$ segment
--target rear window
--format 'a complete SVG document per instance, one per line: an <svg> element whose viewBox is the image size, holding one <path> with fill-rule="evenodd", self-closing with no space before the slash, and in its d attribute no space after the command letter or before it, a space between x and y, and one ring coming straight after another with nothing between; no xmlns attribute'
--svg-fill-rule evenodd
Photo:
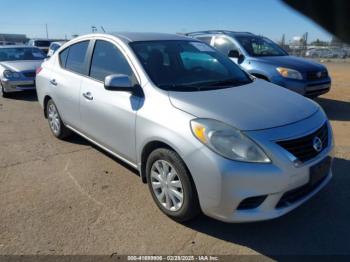
<svg viewBox="0 0 350 262"><path fill-rule="evenodd" d="M49 47L51 43L50 41L40 40L36 40L35 42L35 46L40 47Z"/></svg>
<svg viewBox="0 0 350 262"><path fill-rule="evenodd" d="M205 36L201 37L197 37L195 38L206 43L210 45L211 43L211 41L212 37L210 36Z"/></svg>
<svg viewBox="0 0 350 262"><path fill-rule="evenodd" d="M62 63L62 66L66 68L68 70L81 74L86 74L86 54L89 43L89 41L84 41L70 46L67 56L66 60L65 65ZM60 53L61 62L63 62L66 54L63 53L68 49L65 49L64 51Z"/></svg>
<svg viewBox="0 0 350 262"><path fill-rule="evenodd" d="M69 51L69 48L66 49L59 54L59 58L61 66L64 68L65 68L68 55Z"/></svg>

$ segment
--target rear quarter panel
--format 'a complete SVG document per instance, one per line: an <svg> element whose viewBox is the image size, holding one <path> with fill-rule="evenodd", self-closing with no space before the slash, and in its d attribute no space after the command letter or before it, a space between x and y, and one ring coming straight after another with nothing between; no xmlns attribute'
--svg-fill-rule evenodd
<svg viewBox="0 0 350 262"><path fill-rule="evenodd" d="M42 107L43 109L44 107L44 99L48 94L50 97L50 80L52 67L54 66L55 62L54 57L53 57L48 60L42 63L42 66L41 64L42 69L38 75L36 75L36 88L38 99L38 101Z"/></svg>

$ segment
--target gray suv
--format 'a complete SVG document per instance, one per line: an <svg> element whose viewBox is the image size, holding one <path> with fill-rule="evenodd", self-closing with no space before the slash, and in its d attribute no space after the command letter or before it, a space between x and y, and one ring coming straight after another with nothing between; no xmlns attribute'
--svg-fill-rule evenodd
<svg viewBox="0 0 350 262"><path fill-rule="evenodd" d="M195 217L201 211L207 215L226 222L242 222L264 220L278 217L292 210L306 201L324 187L331 179L331 154L333 146L332 130L324 112L317 104L308 99L268 82L253 78L215 49L200 41L178 35L148 33L123 33L119 34L94 34L79 37L65 44L48 60L44 62L36 77L38 98L53 135L62 139L75 132L138 170L142 181L148 183L150 192L156 204L165 214L178 221L185 221Z"/></svg>

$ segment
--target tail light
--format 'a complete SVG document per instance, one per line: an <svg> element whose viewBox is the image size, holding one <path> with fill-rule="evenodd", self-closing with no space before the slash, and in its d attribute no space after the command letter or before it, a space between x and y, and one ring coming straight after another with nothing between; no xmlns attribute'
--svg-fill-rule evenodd
<svg viewBox="0 0 350 262"><path fill-rule="evenodd" d="M41 72L43 68L41 66L37 68L36 69L36 75L37 75Z"/></svg>

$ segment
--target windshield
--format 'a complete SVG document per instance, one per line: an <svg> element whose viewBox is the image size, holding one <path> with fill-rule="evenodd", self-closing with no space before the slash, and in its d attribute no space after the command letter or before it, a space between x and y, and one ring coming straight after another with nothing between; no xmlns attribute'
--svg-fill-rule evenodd
<svg viewBox="0 0 350 262"><path fill-rule="evenodd" d="M252 81L249 76L229 59L205 43L190 41L179 41L156 41L134 42L130 44L133 50L142 64L145 70L151 79L159 88L175 91L193 91L223 88L246 84Z"/></svg>
<svg viewBox="0 0 350 262"><path fill-rule="evenodd" d="M42 60L46 57L45 55L40 49L36 48L31 48L27 47L19 48L20 47L14 48L15 47L11 48L0 48L0 61L7 61L28 60Z"/></svg>
<svg viewBox="0 0 350 262"><path fill-rule="evenodd" d="M35 42L35 46L40 47L49 47L51 43L50 41L40 40L36 40Z"/></svg>
<svg viewBox="0 0 350 262"><path fill-rule="evenodd" d="M250 56L285 56L289 54L285 51L275 43L269 39L264 37L256 36L237 36L235 37L240 44Z"/></svg>

